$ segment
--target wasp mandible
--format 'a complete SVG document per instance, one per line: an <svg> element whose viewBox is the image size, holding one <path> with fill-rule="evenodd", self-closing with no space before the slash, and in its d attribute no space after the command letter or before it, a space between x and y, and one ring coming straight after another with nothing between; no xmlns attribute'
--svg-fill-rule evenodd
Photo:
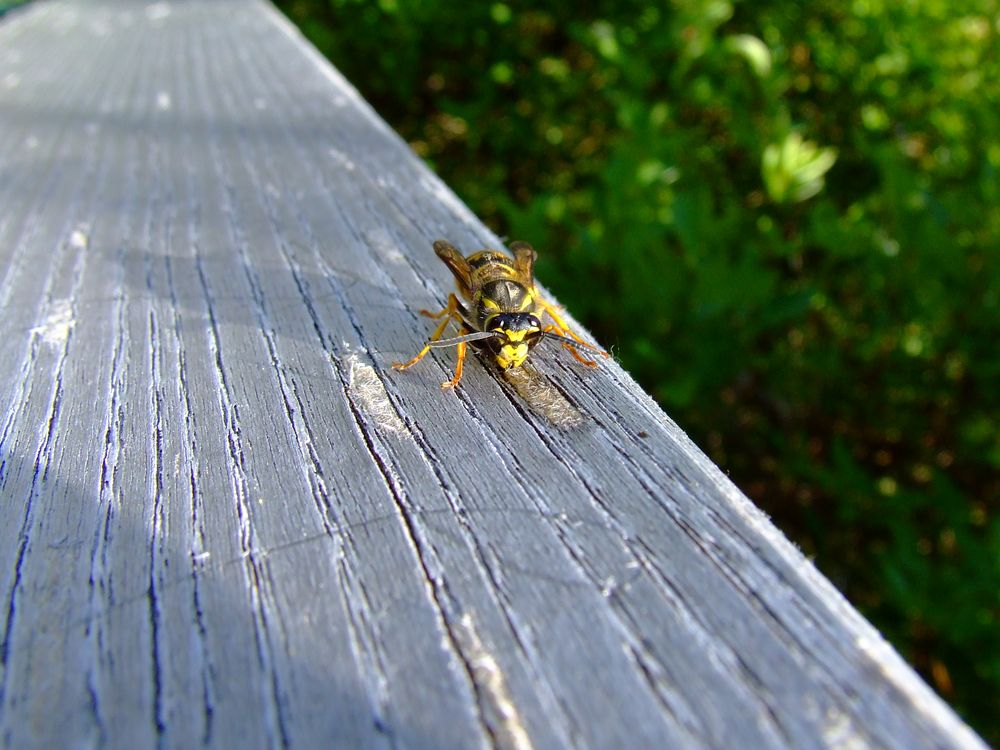
<svg viewBox="0 0 1000 750"><path fill-rule="evenodd" d="M582 356L577 348L590 349L605 357L609 354L584 341L565 324L556 307L541 298L535 287L533 273L537 252L526 242L514 242L509 246L514 257L489 249L466 256L444 239L432 243L436 253L454 275L460 299L455 293L450 293L446 307L438 312L420 311L423 316L442 320L424 347L407 363L394 362L393 369L403 370L415 365L434 347L457 346L457 362L454 378L441 384L443 388L453 388L461 379L467 346L471 344L492 354L497 364L505 370L521 366L532 348L545 338L559 341L578 361L589 367L597 367L597 362ZM453 320L462 334L454 338L440 339L448 325ZM543 312L554 322L544 326L541 320Z"/></svg>

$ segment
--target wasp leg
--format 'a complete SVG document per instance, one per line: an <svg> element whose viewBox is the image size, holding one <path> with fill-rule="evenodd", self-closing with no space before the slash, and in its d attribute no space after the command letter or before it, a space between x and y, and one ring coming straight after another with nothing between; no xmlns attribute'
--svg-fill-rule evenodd
<svg viewBox="0 0 1000 750"><path fill-rule="evenodd" d="M453 313L451 301L449 297L449 305L440 311L436 313L423 309L418 312L422 315L434 319L439 319L443 316ZM450 295L451 297L455 295Z"/></svg>
<svg viewBox="0 0 1000 750"><path fill-rule="evenodd" d="M558 313L558 309L553 305L538 297L537 301L551 318L555 322L555 326L548 326L545 330L549 332L554 332L564 336L571 338L582 346L586 348L594 350L606 358L610 356L608 353L585 341L569 328ZM575 348L565 343L564 347L569 350L578 361L588 366L596 366L597 362L583 358Z"/></svg>
<svg viewBox="0 0 1000 750"><path fill-rule="evenodd" d="M443 389L449 389L457 386L462 377L464 359L466 355L467 348L467 344L463 342L458 344L456 348L457 354L457 362L454 376L451 380L443 382L440 387Z"/></svg>
<svg viewBox="0 0 1000 750"><path fill-rule="evenodd" d="M447 306L437 314L424 310L419 311L424 315L433 318L444 318L435 330L425 345L412 359L405 363L393 362L392 367L396 370L404 370L410 368L424 358L431 348L430 344L441 338L449 322L453 319L462 320L458 311L459 303L453 292L449 297Z"/></svg>

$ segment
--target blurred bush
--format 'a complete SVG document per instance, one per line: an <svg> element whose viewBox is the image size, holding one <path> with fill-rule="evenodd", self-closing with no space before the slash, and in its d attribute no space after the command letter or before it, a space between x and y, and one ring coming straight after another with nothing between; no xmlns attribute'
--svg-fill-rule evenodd
<svg viewBox="0 0 1000 750"><path fill-rule="evenodd" d="M991 740L1000 743L1000 354L1000 7L997 0L856 0L846 3L705 0L508 3L396 0L289 0L283 8L408 141L498 233L532 242L540 249L539 276L738 482L882 630L948 701Z"/></svg>
<svg viewBox="0 0 1000 750"><path fill-rule="evenodd" d="M0 0L0 16L17 6L22 4L28 0Z"/></svg>

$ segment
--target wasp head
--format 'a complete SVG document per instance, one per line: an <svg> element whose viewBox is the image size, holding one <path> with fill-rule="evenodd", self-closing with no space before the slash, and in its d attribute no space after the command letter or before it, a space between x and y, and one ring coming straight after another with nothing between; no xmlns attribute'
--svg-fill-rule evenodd
<svg viewBox="0 0 1000 750"><path fill-rule="evenodd" d="M527 357L530 349L539 341L542 330L539 318L531 313L500 313L487 318L485 331L494 333L494 337L487 340L498 364L503 370L519 367Z"/></svg>

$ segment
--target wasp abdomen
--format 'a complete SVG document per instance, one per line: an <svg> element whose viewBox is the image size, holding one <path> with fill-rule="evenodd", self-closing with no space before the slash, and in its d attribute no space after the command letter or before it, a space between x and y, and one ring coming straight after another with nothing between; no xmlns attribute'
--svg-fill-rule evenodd
<svg viewBox="0 0 1000 750"><path fill-rule="evenodd" d="M508 256L504 254L491 251L481 251L470 256L466 259L469 265L474 271L486 267L503 267L507 269L512 276L515 272L512 259Z"/></svg>

